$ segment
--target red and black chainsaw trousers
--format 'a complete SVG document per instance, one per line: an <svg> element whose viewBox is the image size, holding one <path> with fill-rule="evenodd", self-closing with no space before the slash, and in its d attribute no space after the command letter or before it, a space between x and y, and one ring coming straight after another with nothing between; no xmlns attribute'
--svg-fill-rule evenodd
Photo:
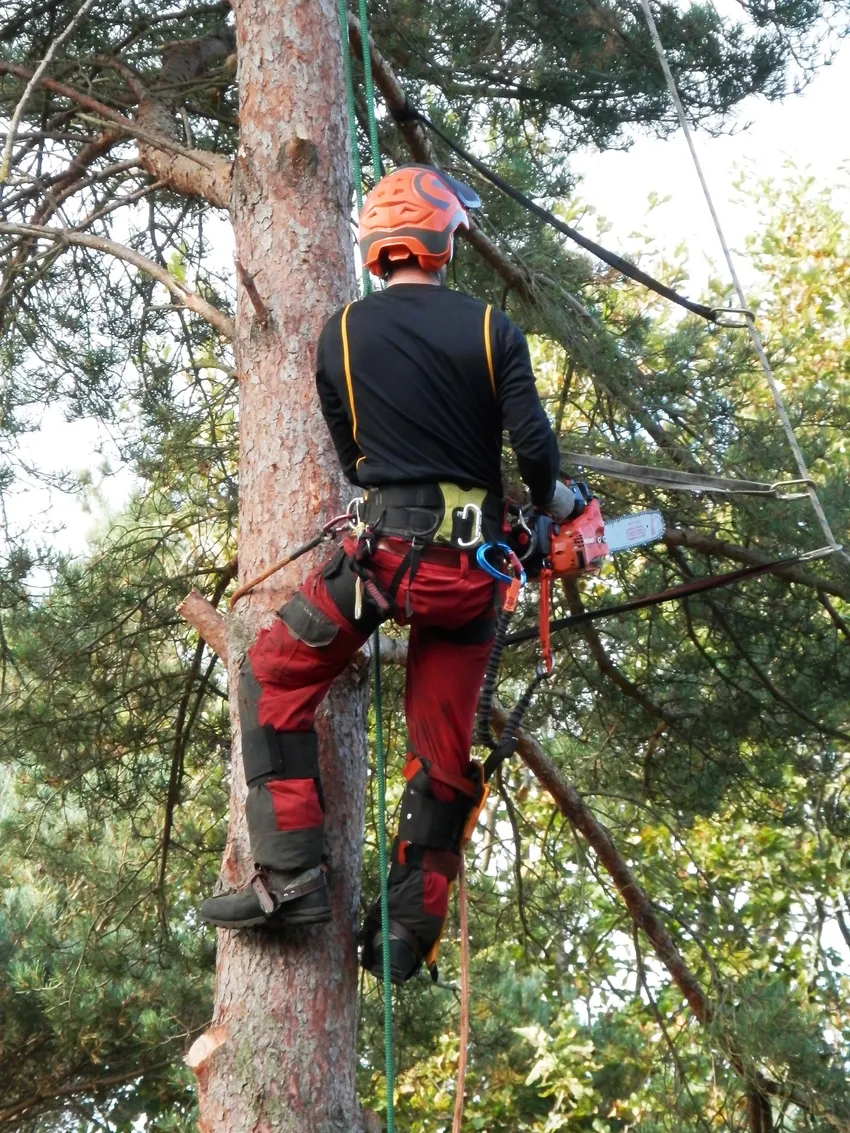
<svg viewBox="0 0 850 1133"><path fill-rule="evenodd" d="M249 789L247 808L252 854L258 865L280 870L305 870L321 864L324 850L324 811L314 727L315 711L332 683L379 624L390 617L400 624L410 624L405 701L409 749L406 786L390 876L390 919L415 937L423 957L438 938L447 912L449 882L456 876L463 830L479 791L468 775L475 711L494 632L494 583L467 551L426 546L412 579L404 564L411 545L400 539L381 539L367 563L374 586L364 587L358 604L354 539L348 539L282 609L275 624L262 631L241 666L240 705L244 762ZM372 597L377 591L391 600L383 609Z"/></svg>

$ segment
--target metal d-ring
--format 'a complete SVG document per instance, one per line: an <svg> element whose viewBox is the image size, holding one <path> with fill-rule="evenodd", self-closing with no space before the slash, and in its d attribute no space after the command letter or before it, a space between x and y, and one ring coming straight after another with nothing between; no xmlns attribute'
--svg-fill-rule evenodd
<svg viewBox="0 0 850 1133"><path fill-rule="evenodd" d="M808 488L816 489L816 485L814 480L810 478L801 478L775 482L770 485L770 489L774 494L776 499L785 501L808 497L809 491L779 493L779 489L784 489L802 485Z"/></svg>
<svg viewBox="0 0 850 1133"><path fill-rule="evenodd" d="M755 316L753 311L747 308L740 308L729 307L712 309L711 314L714 324L720 327L735 329L745 329L749 326L755 324Z"/></svg>

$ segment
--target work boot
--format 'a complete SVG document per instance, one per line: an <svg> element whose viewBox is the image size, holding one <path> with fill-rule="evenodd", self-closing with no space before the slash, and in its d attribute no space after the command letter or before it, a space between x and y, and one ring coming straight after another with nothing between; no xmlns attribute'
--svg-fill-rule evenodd
<svg viewBox="0 0 850 1133"><path fill-rule="evenodd" d="M331 914L325 868L320 866L304 871L283 871L259 868L243 888L206 899L201 906L200 915L205 922L221 927L234 929L261 926L275 929L298 925L307 925L329 921Z"/></svg>
<svg viewBox="0 0 850 1133"><path fill-rule="evenodd" d="M389 938L390 972L391 982L397 986L406 982L419 972L423 963L419 942L401 926L395 922L391 922ZM364 933L361 937L363 946L361 956L361 967L375 976L379 982L383 980L383 948L381 931L373 932L374 923L364 926Z"/></svg>

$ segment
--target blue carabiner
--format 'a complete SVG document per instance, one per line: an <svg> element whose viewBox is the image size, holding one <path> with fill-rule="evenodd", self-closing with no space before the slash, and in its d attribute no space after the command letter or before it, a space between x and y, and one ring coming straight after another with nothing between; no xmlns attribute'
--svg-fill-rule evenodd
<svg viewBox="0 0 850 1133"><path fill-rule="evenodd" d="M510 584L514 581L513 577L497 569L487 560L486 555L489 550L495 547L502 551L510 561L515 552L506 544L501 542L495 543L491 542L481 545L476 554L478 565L494 578L505 583ZM519 580L522 587L526 585L527 577L524 569L520 568Z"/></svg>

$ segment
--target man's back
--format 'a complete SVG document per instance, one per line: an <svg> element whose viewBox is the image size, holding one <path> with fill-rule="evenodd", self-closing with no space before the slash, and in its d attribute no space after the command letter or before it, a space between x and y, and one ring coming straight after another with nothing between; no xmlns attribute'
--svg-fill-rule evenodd
<svg viewBox="0 0 850 1133"><path fill-rule="evenodd" d="M524 478L537 497L549 493L558 464L553 436L538 398L524 337L505 314L464 294L442 287L400 283L378 292L334 315L323 330L317 356L317 382L323 408L347 476L365 486L446 481L501 493L501 445L503 428L509 428Z"/></svg>

